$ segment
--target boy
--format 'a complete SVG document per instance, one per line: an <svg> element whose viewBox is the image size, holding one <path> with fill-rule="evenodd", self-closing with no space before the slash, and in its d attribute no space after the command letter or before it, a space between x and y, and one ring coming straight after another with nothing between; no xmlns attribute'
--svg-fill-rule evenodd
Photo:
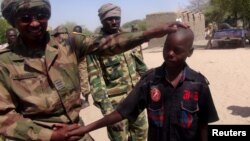
<svg viewBox="0 0 250 141"><path fill-rule="evenodd" d="M193 52L192 46L194 38L193 32L190 29L178 28L177 32L168 34L164 47L163 52L164 61L163 65L157 68L149 70L141 79L133 90L125 100L118 107L114 112L95 122L87 126L78 129L68 134L70 135L74 133L82 134L110 124L112 124L125 118L134 121L140 112L141 112L146 108L148 113L149 127L148 141L165 141L169 140L180 141L207 141L207 129L208 123L213 122L218 120L218 116L211 95L206 78L201 74L191 69L186 63L186 58L191 56Z"/></svg>

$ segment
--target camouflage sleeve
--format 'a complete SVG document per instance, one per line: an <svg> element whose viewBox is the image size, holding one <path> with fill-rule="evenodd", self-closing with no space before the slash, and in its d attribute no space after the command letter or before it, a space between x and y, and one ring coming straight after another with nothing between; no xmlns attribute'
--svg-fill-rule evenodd
<svg viewBox="0 0 250 141"><path fill-rule="evenodd" d="M75 48L73 49L77 49L76 52L79 58L83 57L87 54L91 54L100 55L105 56L103 55L109 56L121 53L131 49L139 45L148 40L143 36L143 32L126 32L128 33L123 32L125 33L120 33L114 34L107 36L87 37L82 35L76 34L71 34L70 39L70 44Z"/></svg>
<svg viewBox="0 0 250 141"><path fill-rule="evenodd" d="M133 50L133 51L132 55L135 62L136 68L136 70L139 74L141 76L148 70L147 66L143 60L142 52L140 46L136 48Z"/></svg>
<svg viewBox="0 0 250 141"><path fill-rule="evenodd" d="M81 61L78 66L80 77L80 85L81 91L84 95L82 96L84 96L90 93L90 87L88 78L87 65L86 59L85 59Z"/></svg>
<svg viewBox="0 0 250 141"><path fill-rule="evenodd" d="M72 52L76 52L75 53L77 57L78 61L84 60L84 56L85 57L87 52L87 48L86 43L84 45L84 42L91 42L86 40L90 39L92 38L88 38L82 34L78 34L74 32L70 34L69 35L69 39L68 41L70 45Z"/></svg>
<svg viewBox="0 0 250 141"><path fill-rule="evenodd" d="M92 96L95 104L101 111L103 115L109 114L110 113L114 110L112 105L108 97L106 89L106 85L102 76L102 74L99 66L97 57L93 55L87 55L86 59L87 61L87 68L89 76L89 80L91 93Z"/></svg>
<svg viewBox="0 0 250 141"><path fill-rule="evenodd" d="M47 129L34 123L31 119L25 118L20 114L16 112L19 109L16 109L17 101L14 95L13 96L9 90L8 92L8 74L3 72L3 70L0 66L0 134L8 138L10 138L14 140L40 140L49 141L52 134L52 130ZM5 82L7 83L2 83Z"/></svg>

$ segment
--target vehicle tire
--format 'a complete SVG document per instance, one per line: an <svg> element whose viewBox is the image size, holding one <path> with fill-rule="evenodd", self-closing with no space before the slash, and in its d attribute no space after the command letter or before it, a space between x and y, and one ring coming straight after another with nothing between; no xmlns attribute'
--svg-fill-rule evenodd
<svg viewBox="0 0 250 141"><path fill-rule="evenodd" d="M241 43L240 42L241 47L245 47L246 45L246 38L244 38L246 37L242 38Z"/></svg>

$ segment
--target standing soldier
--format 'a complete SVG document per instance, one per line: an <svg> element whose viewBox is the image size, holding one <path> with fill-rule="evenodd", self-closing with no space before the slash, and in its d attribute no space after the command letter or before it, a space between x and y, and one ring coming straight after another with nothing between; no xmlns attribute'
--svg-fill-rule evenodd
<svg viewBox="0 0 250 141"><path fill-rule="evenodd" d="M81 93L84 98L83 105L83 107L88 107L89 105L88 97L90 93L90 88L88 76L87 65L85 57L84 59L80 61L78 68L79 68L80 81L81 89ZM82 31L82 27L78 25L77 25L73 28L73 32L77 34L83 34Z"/></svg>
<svg viewBox="0 0 250 141"><path fill-rule="evenodd" d="M8 29L7 29L5 33L5 37L7 38L7 43L0 45L0 50L7 48L8 46L14 44L16 42L17 36L17 32L15 28L10 28ZM3 141L3 138L0 134L0 141Z"/></svg>
<svg viewBox="0 0 250 141"><path fill-rule="evenodd" d="M134 87L142 74L148 69L143 61L142 56L140 52L140 45L134 49L117 55L111 56L87 56L87 60L90 79L90 84L92 89L91 93L96 104L101 110L104 115L114 111L117 106L128 94ZM145 141L147 137L148 123L147 124L146 112L142 112L134 123L127 120L123 121L107 127L108 131L108 135L111 141ZM121 9L117 6L109 3L102 5L98 11L100 19L103 26L100 32L99 37L103 37L114 34L121 33L120 27L121 17ZM98 72L102 72L98 76L96 75Z"/></svg>
<svg viewBox="0 0 250 141"><path fill-rule="evenodd" d="M5 33L5 37L7 38L7 43L0 45L0 50L3 49L7 48L8 46L16 42L17 36L17 32L15 28L8 28Z"/></svg>

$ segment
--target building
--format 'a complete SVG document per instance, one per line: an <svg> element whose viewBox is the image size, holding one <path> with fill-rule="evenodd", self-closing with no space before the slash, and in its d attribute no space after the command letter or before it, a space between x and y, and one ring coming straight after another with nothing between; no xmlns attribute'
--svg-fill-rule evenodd
<svg viewBox="0 0 250 141"><path fill-rule="evenodd" d="M203 13L197 12L184 11L182 12L177 13L173 12L170 12L158 13L146 15L146 22L147 28L151 28L167 22L180 21L187 23L193 31L195 36L195 40L202 40L206 37L204 37L205 27L205 18ZM162 38L154 39L150 40L149 45L149 47L162 46L163 46L166 37L165 37Z"/></svg>

